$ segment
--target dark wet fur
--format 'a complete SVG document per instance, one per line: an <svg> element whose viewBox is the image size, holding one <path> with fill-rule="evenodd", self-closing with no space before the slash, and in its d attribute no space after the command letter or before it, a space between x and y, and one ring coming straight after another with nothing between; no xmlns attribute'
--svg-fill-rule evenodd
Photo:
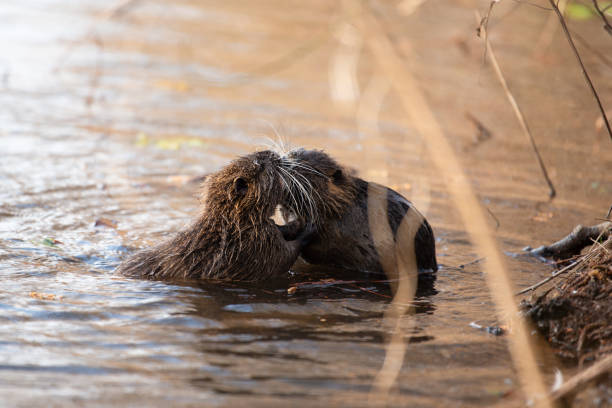
<svg viewBox="0 0 612 408"><path fill-rule="evenodd" d="M122 263L118 268L118 272L126 275L154 279L211 279L234 280L261 280L285 275L297 258L302 245L308 234L308 230L303 228L284 235L282 230L270 219L277 205L287 200L287 192L279 178L280 157L275 152L265 151L251 154L237 159L216 173L206 178L202 200L203 206L200 216L192 224L169 239L151 248L141 250Z"/></svg>
<svg viewBox="0 0 612 408"><path fill-rule="evenodd" d="M316 232L300 254L309 263L370 272L383 272L378 253L370 234L368 218L368 182L354 176L353 172L340 165L323 151L298 149L289 153L289 157L298 163L311 167L314 171L298 167L294 169L309 179L313 189L317 190L313 195L317 203ZM420 282L433 281L438 268L435 253L435 241L433 231L429 223L424 218L415 236L415 250ZM399 226L408 211L416 211L409 201L394 190L385 187L387 191L387 209L388 221L395 238Z"/></svg>

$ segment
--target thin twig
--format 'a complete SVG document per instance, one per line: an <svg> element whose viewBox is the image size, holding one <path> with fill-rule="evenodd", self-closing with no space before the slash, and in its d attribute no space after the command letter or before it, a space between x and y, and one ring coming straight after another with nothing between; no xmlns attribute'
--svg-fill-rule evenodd
<svg viewBox="0 0 612 408"><path fill-rule="evenodd" d="M501 225L499 220L491 210L487 207L484 208L487 210L488 214L489 213L496 223L495 231L496 230L498 230L500 226Z"/></svg>
<svg viewBox="0 0 612 408"><path fill-rule="evenodd" d="M550 11L551 9L540 5L532 2L519 0L513 0L517 3L522 4L526 4L533 7L543 10L545 10Z"/></svg>
<svg viewBox="0 0 612 408"><path fill-rule="evenodd" d="M558 26L555 15L549 12L537 41L535 41L535 46L533 47L532 56L539 57L545 53L549 48L552 42ZM556 0L557 4L563 14L569 0ZM552 8L545 8L549 11L552 11Z"/></svg>
<svg viewBox="0 0 612 408"><path fill-rule="evenodd" d="M583 260L581 260L581 261L573 263L570 264L563 268L558 271L554 272L552 275L537 283L514 294L517 295L517 296L531 291L536 289L541 286L552 280L558 276L566 272L573 267L583 262Z"/></svg>
<svg viewBox="0 0 612 408"><path fill-rule="evenodd" d="M592 0L594 6L596 10L601 17L604 23L604 28L608 33L608 34L612 35L612 26L608 20L606 16L605 11L611 6L608 6L602 10L599 6L598 1L596 0Z"/></svg>
<svg viewBox="0 0 612 408"><path fill-rule="evenodd" d="M561 398L577 390L582 389L585 384L600 376L612 371L612 355L609 355L596 362L588 368L582 371L569 379L556 389L551 392L550 397L554 400Z"/></svg>
<svg viewBox="0 0 612 408"><path fill-rule="evenodd" d="M526 135L534 152L544 178L549 188L549 198L552 199L556 196L556 190L549 176L540 154L534 138L529 128L522 112L516 100L510 90L496 58L489 40L488 39L485 26L481 24L480 31L484 32L485 44L485 53L488 49L488 56L496 74L504 90L525 135ZM476 18L478 22L482 21L480 14L477 10L476 13Z"/></svg>
<svg viewBox="0 0 612 408"><path fill-rule="evenodd" d="M479 25L477 28L477 36L480 37L482 33L485 41L488 42L488 25L491 14L494 6L499 0L491 0L486 16L479 19ZM482 63L484 67L486 61L487 53L487 49L485 46L485 50L483 54L483 59Z"/></svg>
<svg viewBox="0 0 612 408"><path fill-rule="evenodd" d="M595 255L595 251L591 250L578 261L574 262L559 270L555 272L550 276L543 280L514 294L516 295L520 295L531 291L536 289L560 275L566 272L574 267L578 267L582 264L591 259ZM603 233L603 231L595 241L599 241Z"/></svg>
<svg viewBox="0 0 612 408"><path fill-rule="evenodd" d="M347 285L358 289L362 291L370 293L380 297L389 298L391 299L393 297L391 296L373 291L357 285L355 284L349 284L351 283L347 284Z"/></svg>
<svg viewBox="0 0 612 408"><path fill-rule="evenodd" d="M484 257L482 257L477 259L458 266L457 269L463 269L467 266L479 263L479 262L485 260L486 258Z"/></svg>
<svg viewBox="0 0 612 408"><path fill-rule="evenodd" d="M572 36L580 43L582 47L586 49L592 53L601 60L601 62L608 66L610 68L612 68L612 61L604 54L595 48L591 46L587 40L575 31L571 30Z"/></svg>
<svg viewBox="0 0 612 408"><path fill-rule="evenodd" d="M565 34L567 40L581 68L582 72L597 103L610 138L612 141L612 130L604 108L601 102L598 94L585 67L567 26L564 18L554 0L549 0L549 1L559 20Z"/></svg>

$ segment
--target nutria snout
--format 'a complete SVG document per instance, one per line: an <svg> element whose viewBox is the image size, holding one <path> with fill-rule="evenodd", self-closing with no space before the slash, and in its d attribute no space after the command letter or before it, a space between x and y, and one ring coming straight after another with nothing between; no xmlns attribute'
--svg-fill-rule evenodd
<svg viewBox="0 0 612 408"><path fill-rule="evenodd" d="M288 170L283 167L288 164L277 153L270 151L261 151L238 158L217 172L207 177L203 186L201 213L194 222L171 238L153 247L141 250L122 263L116 271L125 275L155 279L211 279L234 280L260 280L283 276L296 260L302 247L307 241L313 229L307 222L301 220L280 228L271 218L279 205L296 207L292 200L295 195L286 179Z"/></svg>

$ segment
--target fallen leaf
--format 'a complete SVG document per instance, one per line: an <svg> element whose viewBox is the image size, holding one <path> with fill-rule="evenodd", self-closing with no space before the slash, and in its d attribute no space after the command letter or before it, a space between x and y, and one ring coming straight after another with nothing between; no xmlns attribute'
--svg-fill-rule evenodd
<svg viewBox="0 0 612 408"><path fill-rule="evenodd" d="M33 291L29 293L29 296L36 299L43 300L62 300L63 296L57 296L53 294L47 294Z"/></svg>
<svg viewBox="0 0 612 408"><path fill-rule="evenodd" d="M118 222L107 218L100 218L95 221L94 227L98 227L102 226L111 228L116 229L118 225Z"/></svg>
<svg viewBox="0 0 612 408"><path fill-rule="evenodd" d="M64 243L60 241L53 238L52 238L46 237L48 238L44 238L41 242L42 245L53 247L57 246L58 244L62 244Z"/></svg>

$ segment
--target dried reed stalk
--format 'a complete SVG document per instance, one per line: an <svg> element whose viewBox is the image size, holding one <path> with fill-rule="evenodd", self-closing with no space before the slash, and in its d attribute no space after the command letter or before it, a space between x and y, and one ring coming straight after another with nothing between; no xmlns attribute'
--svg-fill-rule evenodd
<svg viewBox="0 0 612 408"><path fill-rule="evenodd" d="M456 204L468 232L477 249L488 260L483 266L486 273L486 279L500 319L504 317L511 323L512 331L509 337L509 346L519 379L527 398L540 406L551 406L542 378L535 362L535 353L530 343L530 335L525 321L519 318L519 310L514 300L512 286L500 253L488 227L486 216L458 159L446 137L443 133L416 80L406 69L403 61L399 56L377 19L358 1L348 1L343 2L354 25L362 31L368 47L383 72L397 92L412 125L422 134L433 162L446 182L452 199Z"/></svg>
<svg viewBox="0 0 612 408"><path fill-rule="evenodd" d="M586 369L583 370L563 383L551 393L551 399L560 399L574 392L583 388L587 383L604 374L612 372L612 355L605 356Z"/></svg>
<svg viewBox="0 0 612 408"><path fill-rule="evenodd" d="M558 18L568 43L579 64L584 77L596 101L609 136L612 141L612 130L604 108L598 94L574 43L561 11L555 2L555 0L548 0ZM602 15L605 20L605 16L602 12Z"/></svg>
<svg viewBox="0 0 612 408"><path fill-rule="evenodd" d="M556 191L552 182L549 176L538 148L535 139L530 130L522 112L514 96L510 90L503 74L488 38L488 34L486 28L486 24L482 24L483 19L478 11L475 12L477 23L480 24L479 29L481 34L485 40L485 53L488 57L493 67L497 77L511 105L523 132L530 143L539 165L543 176L549 188L549 198L552 199L556 196Z"/></svg>
<svg viewBox="0 0 612 408"><path fill-rule="evenodd" d="M423 221L423 217L416 210L412 209L407 212L399 227L395 238L388 222L384 222L387 218L387 188L371 182L368 187L368 213L369 225L373 241L377 247L382 266L390 281L394 296L390 306L385 313L384 324L393 327L384 362L374 381L374 392L370 394L370 403L386 405L390 391L398 376L402 366L407 348L404 339L404 330L402 326L402 318L407 312L415 310L410 307L415 295L417 287L417 267L416 256L414 248L415 236L419 227ZM394 248L384 244L395 241ZM415 324L411 319L410 324Z"/></svg>

